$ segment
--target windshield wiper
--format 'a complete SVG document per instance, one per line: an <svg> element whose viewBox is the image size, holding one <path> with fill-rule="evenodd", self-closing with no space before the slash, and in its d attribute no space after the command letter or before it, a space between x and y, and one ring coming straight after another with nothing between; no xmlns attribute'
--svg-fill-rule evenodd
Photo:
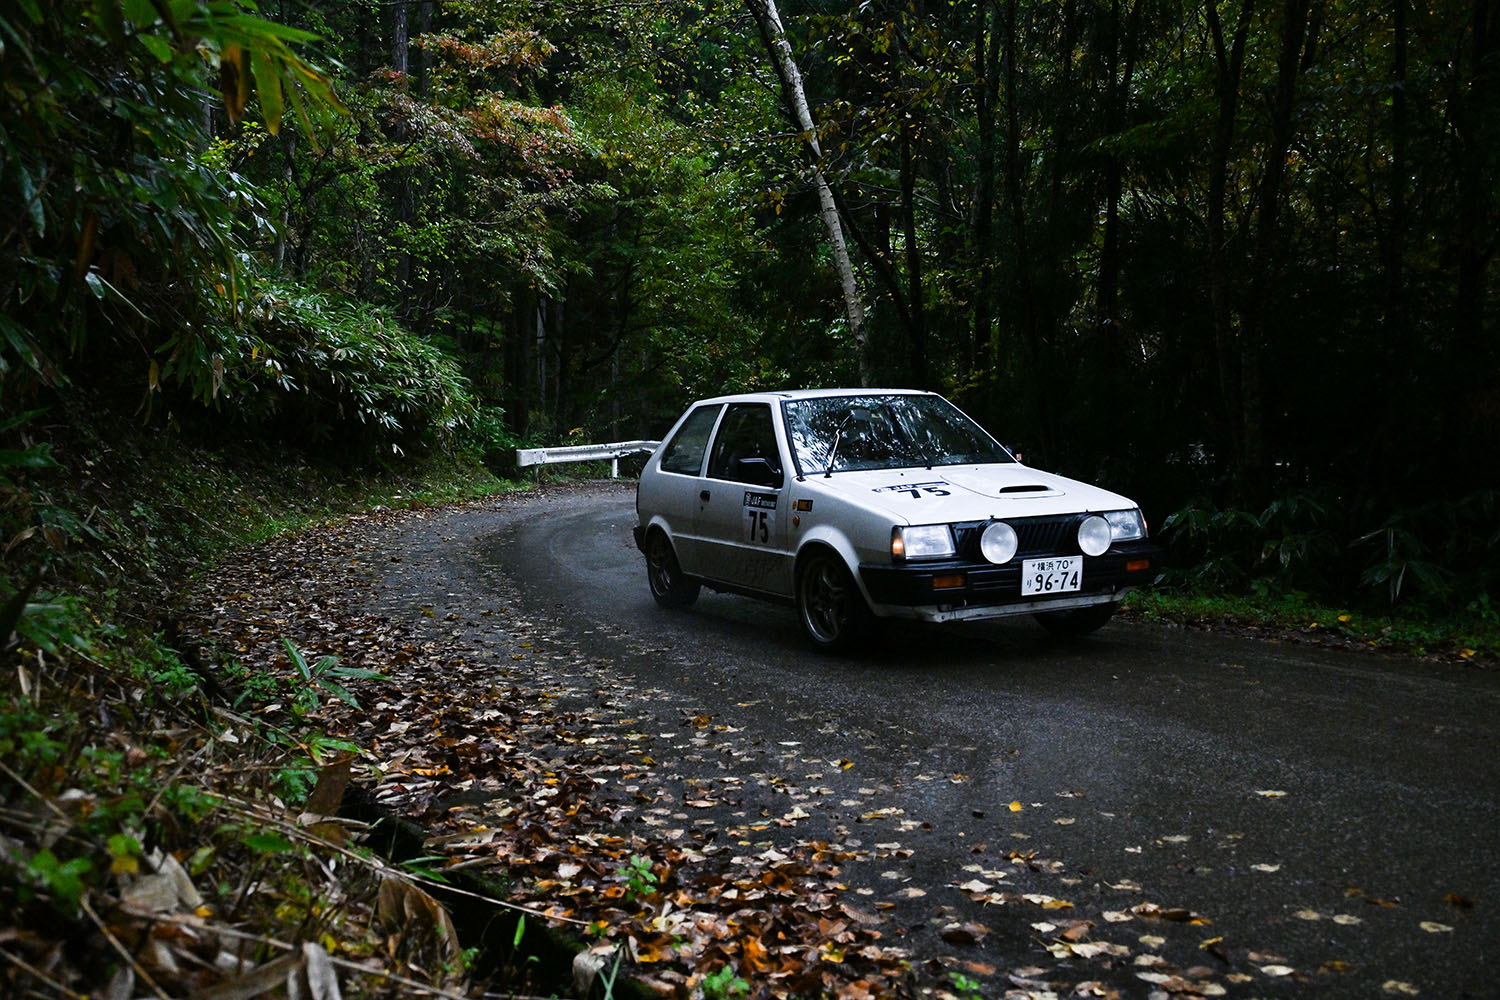
<svg viewBox="0 0 1500 1000"><path fill-rule="evenodd" d="M841 442L846 426L852 421L868 422L872 417L868 407L852 407L850 412L838 426L825 468L825 478L831 477L838 448Z"/></svg>

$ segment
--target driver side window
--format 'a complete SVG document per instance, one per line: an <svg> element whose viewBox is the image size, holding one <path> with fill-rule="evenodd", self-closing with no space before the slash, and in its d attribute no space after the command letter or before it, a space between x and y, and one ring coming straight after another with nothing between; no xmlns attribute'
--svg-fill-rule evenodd
<svg viewBox="0 0 1500 1000"><path fill-rule="evenodd" d="M660 465L663 471L699 476L709 436L720 411L720 406L705 405L699 407L682 423L681 427L664 449Z"/></svg>
<svg viewBox="0 0 1500 1000"><path fill-rule="evenodd" d="M711 478L779 489L783 479L780 456L776 443L770 406L766 403L732 404L723 418L710 455L707 475Z"/></svg>

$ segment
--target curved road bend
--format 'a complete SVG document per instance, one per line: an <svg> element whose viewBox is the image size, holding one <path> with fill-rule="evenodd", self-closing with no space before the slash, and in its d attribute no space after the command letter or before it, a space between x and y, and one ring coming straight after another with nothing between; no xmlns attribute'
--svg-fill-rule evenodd
<svg viewBox="0 0 1500 1000"><path fill-rule="evenodd" d="M622 488L551 494L499 510L459 511L433 529L453 536L443 559L467 562L466 579L501 573L521 611L551 622L623 682L611 695L633 700L641 729L681 727L687 714L707 712L750 750L661 761L662 766L705 767L710 782L739 767L747 799L776 790L769 814L801 804L814 813L798 832L869 850L876 856L845 868L845 881L876 900L911 885L927 893L895 910L917 955L956 952L934 929L945 920L975 920L995 930L976 954L1006 969L1018 944L1037 946L1031 923L1057 919L1060 913L1029 907L979 907L954 887L984 870L1010 870L1009 888L1075 902L1061 917L1094 919L1097 933L1145 951L1140 936L1165 936L1157 948L1176 965L1250 975L1230 996L1377 997L1417 989L1424 998L1496 997L1500 939L1500 677L1483 670L1140 624L1115 623L1082 642L1056 643L1029 620L939 627L893 624L874 651L859 659L828 658L806 649L793 610L706 591L690 611L664 612L651 601L631 534L634 494ZM1204 915L1212 924L1101 920L1145 901ZM1035 856L1030 867L1011 864L1011 852Z"/></svg>

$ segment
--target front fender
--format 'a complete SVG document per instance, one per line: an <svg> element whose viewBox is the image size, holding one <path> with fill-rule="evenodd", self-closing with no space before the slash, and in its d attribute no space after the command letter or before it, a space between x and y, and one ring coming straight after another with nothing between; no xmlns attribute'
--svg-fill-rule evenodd
<svg viewBox="0 0 1500 1000"><path fill-rule="evenodd" d="M845 532L830 524L824 523L809 529L799 541L796 552L796 567L799 571L805 554L813 547L821 547L831 549L839 555L850 575L856 582L868 606L874 604L859 571L861 559L856 549Z"/></svg>

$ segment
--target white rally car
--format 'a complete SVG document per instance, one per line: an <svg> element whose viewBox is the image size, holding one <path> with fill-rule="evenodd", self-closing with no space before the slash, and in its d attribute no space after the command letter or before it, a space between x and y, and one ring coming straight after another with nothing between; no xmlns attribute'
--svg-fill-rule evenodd
<svg viewBox="0 0 1500 1000"><path fill-rule="evenodd" d="M753 393L701 400L684 413L646 464L638 483L636 542L645 555L650 593L664 607L685 607L697 598L701 586L793 604L813 645L830 650L845 648L867 634L873 617L950 621L1032 614L1052 632L1087 633L1107 623L1127 590L1153 579L1161 550L1148 541L1144 516L1134 503L1118 494L1024 466L965 414L939 395L919 391L851 389Z"/></svg>

